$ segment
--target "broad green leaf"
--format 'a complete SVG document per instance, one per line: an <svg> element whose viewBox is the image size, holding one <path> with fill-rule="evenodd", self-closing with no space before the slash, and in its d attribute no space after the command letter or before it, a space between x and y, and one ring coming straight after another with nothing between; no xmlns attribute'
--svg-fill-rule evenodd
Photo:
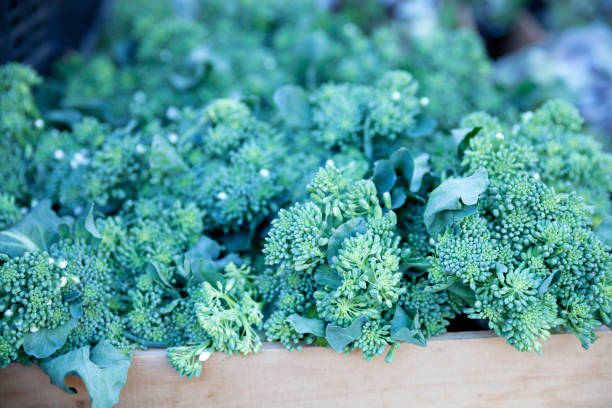
<svg viewBox="0 0 612 408"><path fill-rule="evenodd" d="M612 247L612 216L606 216L595 229L595 233L602 242L607 246Z"/></svg>
<svg viewBox="0 0 612 408"><path fill-rule="evenodd" d="M315 281L320 285L324 285L329 287L335 289L342 285L343 280L340 276L327 265L320 265L316 270L314 276Z"/></svg>
<svg viewBox="0 0 612 408"><path fill-rule="evenodd" d="M366 231L366 221L362 218L354 218L339 226L330 237L327 249L327 256L328 264L331 264L332 260L337 254L343 241L348 238L360 234L364 234Z"/></svg>
<svg viewBox="0 0 612 408"><path fill-rule="evenodd" d="M408 196L404 188L402 187L396 187L391 191L391 195L392 209L394 210L404 205Z"/></svg>
<svg viewBox="0 0 612 408"><path fill-rule="evenodd" d="M404 342L421 346L426 346L426 340L423 333L420 329L420 324L418 312L415 312L413 317L411 317L398 305L396 307L394 316L391 322L390 333L390 340L396 342Z"/></svg>
<svg viewBox="0 0 612 408"><path fill-rule="evenodd" d="M390 191L394 184L397 178L394 168L389 160L379 160L374 163L373 177L372 175L373 182L376 186L377 192L379 196L386 192Z"/></svg>
<svg viewBox="0 0 612 408"><path fill-rule="evenodd" d="M160 135L156 134L153 138L149 160L149 165L153 171L154 170L171 173L176 172L182 172L188 170L188 167L181 157L171 145Z"/></svg>
<svg viewBox="0 0 612 408"><path fill-rule="evenodd" d="M338 352L343 352L344 347L356 340L361 336L363 325L369 320L364 316L360 316L352 322L348 328L344 328L339 326L329 324L326 328L325 333L325 338L331 347Z"/></svg>
<svg viewBox="0 0 612 408"><path fill-rule="evenodd" d="M471 306L475 303L476 299L474 292L471 288L462 282L454 281L447 288L448 291L456 295L467 303L467 304Z"/></svg>
<svg viewBox="0 0 612 408"><path fill-rule="evenodd" d="M87 215L80 217L73 222L73 230L70 236L76 238L82 238L89 243L97 243L101 240L101 236L95 224L94 213L94 204L91 202ZM58 230L63 239L65 234L64 226L69 224L62 224Z"/></svg>
<svg viewBox="0 0 612 408"><path fill-rule="evenodd" d="M426 173L430 171L429 160L429 155L425 152L414 158L414 169L410 183L410 192L417 192L421 189L423 177Z"/></svg>
<svg viewBox="0 0 612 408"><path fill-rule="evenodd" d="M457 220L476 211L476 206L479 196L486 191L489 184L488 176L485 169L479 168L472 176L461 178L447 179L435 189L431 193L424 212L424 221L428 232L434 239Z"/></svg>
<svg viewBox="0 0 612 408"><path fill-rule="evenodd" d="M199 258L208 259L218 259L220 252L220 247L218 243L214 240L206 236L202 236L193 248L192 248L186 252L186 256L191 259Z"/></svg>
<svg viewBox="0 0 612 408"><path fill-rule="evenodd" d="M63 325L62 325L54 329L40 329L33 333L28 333L23 336L23 346L24 350L27 354L35 357L41 359L49 357L64 345L70 333L77 325L79 319L73 318Z"/></svg>
<svg viewBox="0 0 612 408"><path fill-rule="evenodd" d="M72 109L63 109L61 110L52 110L47 112L44 117L46 122L53 125L61 125L67 127L72 127L72 125L81 121L82 119L82 114L78 110Z"/></svg>
<svg viewBox="0 0 612 408"><path fill-rule="evenodd" d="M126 382L128 370L130 366L130 359L122 354L107 341L103 340L92 349L88 345L55 358L43 361L39 365L50 377L51 383L58 386L67 393L72 394L76 393L75 389L66 386L64 381L66 376L78 376L84 383L88 390L93 408L109 408L118 403L120 391Z"/></svg>
<svg viewBox="0 0 612 408"><path fill-rule="evenodd" d="M409 150L405 148L400 148L394 152L391 156L389 160L396 171L399 171L399 173L406 181L410 185L414 173L415 165L413 157Z"/></svg>
<svg viewBox="0 0 612 408"><path fill-rule="evenodd" d="M437 124L435 119L428 115L419 115L416 120L415 126L409 131L405 133L412 138L417 138L426 136L432 134L436 128Z"/></svg>
<svg viewBox="0 0 612 408"><path fill-rule="evenodd" d="M476 127L472 129L460 129L466 131L461 137L460 141L458 143L458 157L461 162L463 158L465 150L469 147L470 140L478 134L482 128L480 127Z"/></svg>
<svg viewBox="0 0 612 408"><path fill-rule="evenodd" d="M60 238L57 232L58 226L64 222L62 218L58 217L51 208L50 201L44 200L31 210L28 214L12 227L6 230L0 232L0 252L8 255L11 257L17 257L22 255L26 252L30 252L40 250L48 250L49 246Z"/></svg>
<svg viewBox="0 0 612 408"><path fill-rule="evenodd" d="M274 92L273 100L282 118L287 125L291 127L306 128L310 127L312 124L311 113L306 92L300 87L292 85L285 85Z"/></svg>
<svg viewBox="0 0 612 408"><path fill-rule="evenodd" d="M183 92L191 89L198 85L203 79L205 75L206 71L206 62L199 62L190 64L193 71L188 74L176 73L178 72L169 73L167 77L168 81L175 90L179 92Z"/></svg>
<svg viewBox="0 0 612 408"><path fill-rule="evenodd" d="M294 330L302 334L313 334L318 337L325 337L325 330L324 323L322 320L304 317L297 314L292 314L286 318L286 321L290 323Z"/></svg>
<svg viewBox="0 0 612 408"><path fill-rule="evenodd" d="M224 278L222 273L223 267L219 265L218 261L214 261L210 259L198 258L190 260L190 268L191 273L189 277L189 284L190 286L197 283L205 282L205 281L216 287L217 282L224 283Z"/></svg>

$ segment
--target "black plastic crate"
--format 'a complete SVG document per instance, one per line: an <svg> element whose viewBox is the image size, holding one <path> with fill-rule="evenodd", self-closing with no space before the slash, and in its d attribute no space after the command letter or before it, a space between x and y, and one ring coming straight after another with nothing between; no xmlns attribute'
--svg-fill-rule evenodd
<svg viewBox="0 0 612 408"><path fill-rule="evenodd" d="M0 0L0 63L11 61L19 61L33 66L42 72L47 71L53 60L68 49L81 49L91 47L94 38L103 16L110 6L110 1L106 0Z"/></svg>

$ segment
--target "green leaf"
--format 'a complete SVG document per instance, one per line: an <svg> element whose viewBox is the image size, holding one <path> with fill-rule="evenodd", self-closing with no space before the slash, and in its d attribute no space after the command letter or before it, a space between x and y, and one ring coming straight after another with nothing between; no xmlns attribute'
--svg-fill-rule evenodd
<svg viewBox="0 0 612 408"><path fill-rule="evenodd" d="M335 289L342 285L343 281L342 277L337 273L331 269L328 265L321 265L315 270L314 278L317 284L327 286L331 288Z"/></svg>
<svg viewBox="0 0 612 408"><path fill-rule="evenodd" d="M304 317L297 314L292 314L286 318L286 321L290 323L294 330L302 334L313 334L318 337L325 337L325 330L324 323L322 320Z"/></svg>
<svg viewBox="0 0 612 408"><path fill-rule="evenodd" d="M391 197L392 209L394 210L404 205L408 196L404 188L400 187L395 187L391 192Z"/></svg>
<svg viewBox="0 0 612 408"><path fill-rule="evenodd" d="M153 138L149 160L149 165L152 170L171 173L179 173L188 170L188 167L181 157L171 145L160 135L156 134Z"/></svg>
<svg viewBox="0 0 612 408"><path fill-rule="evenodd" d="M436 128L437 124L435 119L428 115L419 115L416 120L415 127L406 133L406 135L412 138L417 138L426 136L432 134Z"/></svg>
<svg viewBox="0 0 612 408"><path fill-rule="evenodd" d="M467 131L461 135L461 138L458 144L458 157L461 162L462 161L465 150L469 147L469 143L471 139L479 133L482 128L480 127L476 127L472 129L460 129L460 131Z"/></svg>
<svg viewBox="0 0 612 408"><path fill-rule="evenodd" d="M82 304L81 302L77 302L76 303L72 303L69 307L70 313L73 318L78 319L82 316Z"/></svg>
<svg viewBox="0 0 612 408"><path fill-rule="evenodd" d="M54 329L40 329L33 333L28 333L23 336L23 346L24 350L27 354L35 357L41 359L49 357L64 345L70 333L77 325L79 319L73 318L66 323Z"/></svg>
<svg viewBox="0 0 612 408"><path fill-rule="evenodd" d="M68 127L72 127L72 125L81 121L83 116L78 110L72 109L64 109L60 110L52 110L47 112L44 117L46 122L52 125L62 125Z"/></svg>
<svg viewBox="0 0 612 408"><path fill-rule="evenodd" d="M207 282L216 287L217 282L224 283L224 278L221 272L223 268L218 265L218 263L210 259L198 258L190 260L190 269L191 273L188 280L188 285L190 286L198 283Z"/></svg>
<svg viewBox="0 0 612 408"><path fill-rule="evenodd" d="M402 260L400 266L403 268L409 269L412 268L420 270L426 270L429 268L430 264L429 260L425 258L410 258Z"/></svg>
<svg viewBox="0 0 612 408"><path fill-rule="evenodd" d="M45 200L41 202L16 224L12 227L6 230L0 232L0 252L8 255L11 257L17 257L22 255L26 252L30 252L40 250L48 250L50 245L59 239L57 228L65 221L53 212L51 208L51 204L49 200Z"/></svg>
<svg viewBox="0 0 612 408"><path fill-rule="evenodd" d="M594 230L595 233L600 240L607 246L612 247L612 216L606 216Z"/></svg>
<svg viewBox="0 0 612 408"><path fill-rule="evenodd" d="M385 192L390 191L394 184L397 178L394 168L389 160L379 160L374 163L373 177L372 175L373 182L376 186L378 195L381 196Z"/></svg>
<svg viewBox="0 0 612 408"><path fill-rule="evenodd" d="M476 300L475 294L473 290L467 285L461 282L453 281L447 288L448 291L454 294L466 302L468 305L473 306Z"/></svg>
<svg viewBox="0 0 612 408"><path fill-rule="evenodd" d="M547 292L549 288L559 280L561 275L561 271L556 271L554 272L553 272L539 285L538 290L538 296L541 296Z"/></svg>
<svg viewBox="0 0 612 408"><path fill-rule="evenodd" d="M410 183L410 192L418 192L421 188L422 184L423 176L430 171L429 160L429 155L425 152L414 158L414 169Z"/></svg>
<svg viewBox="0 0 612 408"><path fill-rule="evenodd" d="M486 191L489 184L487 172L484 168L479 168L471 177L448 179L443 182L435 189L431 193L424 212L424 220L427 231L434 239L457 220L476 211L476 206L479 196Z"/></svg>
<svg viewBox="0 0 612 408"><path fill-rule="evenodd" d="M408 149L404 148L400 148L393 153L389 159L393 167L405 179L408 186L410 186L415 168L415 164L412 155Z"/></svg>
<svg viewBox="0 0 612 408"><path fill-rule="evenodd" d="M203 79L205 75L206 71L206 63L202 62L190 64L193 71L188 74L184 74L173 72L174 73L169 73L167 77L168 81L175 90L179 92L184 92L189 90L197 86Z"/></svg>
<svg viewBox="0 0 612 408"><path fill-rule="evenodd" d="M274 103L279 111L280 115L286 124L291 127L308 128L312 125L311 113L306 92L300 87L292 85L286 85L275 91L273 98Z"/></svg>
<svg viewBox="0 0 612 408"><path fill-rule="evenodd" d="M327 249L327 256L328 264L331 264L332 260L337 254L343 241L348 238L360 234L366 234L366 221L362 218L354 218L339 226L330 237Z"/></svg>
<svg viewBox="0 0 612 408"><path fill-rule="evenodd" d="M390 333L390 339L394 342L404 342L425 347L427 344L423 333L420 329L420 325L418 312L415 312L413 319L398 305L396 308L394 316L391 322Z"/></svg>
<svg viewBox="0 0 612 408"><path fill-rule="evenodd" d="M204 235L199 240L194 247L186 252L186 256L190 259L200 258L207 259L217 259L220 254L220 247L218 243L214 240Z"/></svg>
<svg viewBox="0 0 612 408"><path fill-rule="evenodd" d="M101 236L95 224L94 213L94 204L91 202L87 215L80 217L73 222L73 230L69 237L78 238L83 238L88 243L97 243L101 240ZM58 228L58 232L64 239L65 231L64 225L65 226L69 224L63 224Z"/></svg>
<svg viewBox="0 0 612 408"><path fill-rule="evenodd" d="M59 386L65 392L71 394L77 393L75 389L67 387L64 381L66 376L78 376L84 383L88 390L93 408L109 408L118 403L120 391L126 382L128 370L130 366L130 359L122 354L107 341L103 340L92 349L88 346L83 347L52 359L44 361L39 364L40 368L48 374L52 384Z"/></svg>
<svg viewBox="0 0 612 408"><path fill-rule="evenodd" d="M343 328L339 326L329 324L326 328L325 333L325 338L331 347L338 352L343 352L344 347L356 340L361 336L363 325L369 320L364 316L360 316L354 320L348 328Z"/></svg>

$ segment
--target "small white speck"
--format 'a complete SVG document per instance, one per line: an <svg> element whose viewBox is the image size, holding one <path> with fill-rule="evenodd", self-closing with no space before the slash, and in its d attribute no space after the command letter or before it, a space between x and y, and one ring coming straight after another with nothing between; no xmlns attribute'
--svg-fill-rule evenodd
<svg viewBox="0 0 612 408"><path fill-rule="evenodd" d="M262 177L266 178L266 179L270 177L270 171L264 168L259 171L259 173Z"/></svg>
<svg viewBox="0 0 612 408"><path fill-rule="evenodd" d="M55 263L55 262L54 258L48 258L49 265L50 263L51 265Z"/></svg>
<svg viewBox="0 0 612 408"><path fill-rule="evenodd" d="M65 277L61 277L60 280L60 287L64 288L67 284L67 278Z"/></svg>
<svg viewBox="0 0 612 408"><path fill-rule="evenodd" d="M221 200L227 200L229 198L227 194L228 193L223 192L220 192L217 194L217 198Z"/></svg>
<svg viewBox="0 0 612 408"><path fill-rule="evenodd" d="M420 104L425 107L429 105L430 101L431 100L427 97L424 97L420 98Z"/></svg>
<svg viewBox="0 0 612 408"><path fill-rule="evenodd" d="M39 118L34 121L34 125L37 129L41 129L43 128L45 124L44 120Z"/></svg>
<svg viewBox="0 0 612 408"><path fill-rule="evenodd" d="M334 161L332 159L328 159L325 164L327 166L334 166Z"/></svg>
<svg viewBox="0 0 612 408"><path fill-rule="evenodd" d="M529 111L527 112L525 112L522 116L523 121L527 121L531 120L533 116L533 112Z"/></svg>
<svg viewBox="0 0 612 408"><path fill-rule="evenodd" d="M178 135L175 133L170 133L168 137L170 143L175 144L178 142Z"/></svg>
<svg viewBox="0 0 612 408"><path fill-rule="evenodd" d="M535 174L534 172L532 176L534 180L539 181L541 180L541 178L539 174L539 173L536 172Z"/></svg>
<svg viewBox="0 0 612 408"><path fill-rule="evenodd" d="M79 163L84 161L85 159L84 155L82 153L78 152L74 154L73 158Z"/></svg>
<svg viewBox="0 0 612 408"><path fill-rule="evenodd" d="M48 306L52 304L52 300L50 298L46 303L47 307Z"/></svg>
<svg viewBox="0 0 612 408"><path fill-rule="evenodd" d="M71 276L72 281L77 282L75 283L79 283L80 281L80 279L79 278L75 276Z"/></svg>
<svg viewBox="0 0 612 408"><path fill-rule="evenodd" d="M59 149L55 150L53 155L56 160L61 160L65 157L65 153L62 149Z"/></svg>
<svg viewBox="0 0 612 408"><path fill-rule="evenodd" d="M146 149L145 148L141 143L137 144L135 149L137 154L142 154L144 153Z"/></svg>
<svg viewBox="0 0 612 408"><path fill-rule="evenodd" d="M20 320L15 323L17 326L21 326L23 324L23 320Z"/></svg>
<svg viewBox="0 0 612 408"><path fill-rule="evenodd" d="M277 64L275 59L272 57L266 57L263 62L264 68L268 70L272 70L276 68Z"/></svg>
<svg viewBox="0 0 612 408"><path fill-rule="evenodd" d="M5 311L4 314L7 317L12 317L14 313L13 312L11 309L9 309Z"/></svg>
<svg viewBox="0 0 612 408"><path fill-rule="evenodd" d="M37 199L33 199L31 202L31 208L33 208L37 206L39 202Z"/></svg>
<svg viewBox="0 0 612 408"><path fill-rule="evenodd" d="M137 91L136 91L133 96L134 101L138 103L143 103L145 102L147 98L145 93L141 90Z"/></svg>
<svg viewBox="0 0 612 408"><path fill-rule="evenodd" d="M495 136L496 138L496 139L500 140L504 140L504 136L501 132L497 132Z"/></svg>
<svg viewBox="0 0 612 408"><path fill-rule="evenodd" d="M394 91L391 96L392 100L397 101L401 99L401 95L400 92L396 91Z"/></svg>
<svg viewBox="0 0 612 408"><path fill-rule="evenodd" d="M78 206L73 209L73 214L76 216L78 216L82 214L84 209L83 208L82 206Z"/></svg>
<svg viewBox="0 0 612 408"><path fill-rule="evenodd" d="M429 239L429 243L430 245L434 245L435 243L434 239L430 237Z"/></svg>
<svg viewBox="0 0 612 408"><path fill-rule="evenodd" d="M67 267L67 261L62 259L58 263L59 268L64 269Z"/></svg>
<svg viewBox="0 0 612 408"><path fill-rule="evenodd" d="M36 327L34 326L30 328L30 332L32 333L36 333L39 329Z"/></svg>
<svg viewBox="0 0 612 408"><path fill-rule="evenodd" d="M199 355L199 361L202 362L206 361L207 360L211 357L212 353L207 351L203 352Z"/></svg>
<svg viewBox="0 0 612 408"><path fill-rule="evenodd" d="M28 211L28 209L24 207L23 208L22 207L20 211L21 213L22 214L26 214Z"/></svg>
<svg viewBox="0 0 612 408"><path fill-rule="evenodd" d="M168 62L172 60L173 56L172 52L167 49L162 49L161 51L160 49L159 56L160 60L164 62Z"/></svg>
<svg viewBox="0 0 612 408"><path fill-rule="evenodd" d="M78 163L75 159L72 159L70 162L70 166L74 169L76 169L77 168L79 164Z"/></svg>
<svg viewBox="0 0 612 408"><path fill-rule="evenodd" d="M167 108L166 112L166 116L169 120L173 120L177 118L179 114L179 112L177 108L173 106L171 106Z"/></svg>

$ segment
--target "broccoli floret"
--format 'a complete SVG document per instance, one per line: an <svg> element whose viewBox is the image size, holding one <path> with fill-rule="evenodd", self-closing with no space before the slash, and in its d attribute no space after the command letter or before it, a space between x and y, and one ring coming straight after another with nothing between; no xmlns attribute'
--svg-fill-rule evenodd
<svg viewBox="0 0 612 408"><path fill-rule="evenodd" d="M397 145L420 132L418 128L424 112L423 107L428 104L428 98L418 98L419 85L407 71L387 71L372 86L351 84L325 84L311 94L309 97L314 125L312 132L317 142L329 149L339 149L344 150L357 148L363 151L368 159L387 155ZM424 133L432 132L433 127Z"/></svg>
<svg viewBox="0 0 612 408"><path fill-rule="evenodd" d="M608 196L612 190L612 155L604 151L600 143L583 131L583 121L576 108L567 102L560 100L551 100L532 113L524 114L518 130L518 140L532 145L538 160L536 170L544 182L562 193L569 193L573 191L584 197L587 203L595 206L595 215L600 218L612 212L612 202Z"/></svg>
<svg viewBox="0 0 612 408"><path fill-rule="evenodd" d="M0 194L0 230L6 229L16 223L21 217L21 213L20 209L16 203L15 197L9 194Z"/></svg>
<svg viewBox="0 0 612 408"><path fill-rule="evenodd" d="M310 200L279 211L278 218L274 220L264 247L265 261L275 272L266 272L267 279L276 278L279 288L272 315L265 323L266 334L269 340L279 340L290 349L299 348L299 340L310 342L317 340L316 333L298 332L288 318L294 314L319 321L323 325L347 328L360 319L366 319L358 337L344 346L344 350L361 349L365 359L370 359L398 341L392 337L391 324L396 306L401 303L407 291L418 291L413 282L405 279L399 267L403 260L411 256L411 249L402 244L396 228L396 214L380 205L375 184L370 180L356 180L346 176L330 162L325 168L321 168L307 187L311 195ZM410 313L433 313L427 320L431 327L429 333L440 333L453 314L447 306L443 312L410 299L403 302L411 308ZM442 329L434 329L435 324L441 325ZM446 301L440 297L439 305Z"/></svg>
<svg viewBox="0 0 612 408"><path fill-rule="evenodd" d="M595 207L595 224L612 210L612 203L609 198L609 193L612 189L612 155L603 151L602 146L590 136L582 133L582 119L577 111L571 104L558 100L551 100L534 112L526 112L522 117L522 121L511 128L499 122L496 118L483 113L473 113L463 119L461 127L466 128L479 127L483 128L470 141L461 164L471 173L480 167L486 168L491 177L511 179L524 172L529 172L560 193L576 192L584 198L588 204Z"/></svg>
<svg viewBox="0 0 612 408"><path fill-rule="evenodd" d="M541 351L540 341L545 340L554 329L570 332L577 336L585 348L597 338L593 328L609 321L611 304L610 277L612 260L609 249L597 239L590 227L590 209L576 193L560 194L524 172L510 179L494 179L490 188L479 201L477 213L458 220L453 228L448 228L435 244L435 256L431 258L430 278L434 284L452 285L457 282L473 290L474 297L466 311L471 318L488 320L489 327L521 351Z"/></svg>

